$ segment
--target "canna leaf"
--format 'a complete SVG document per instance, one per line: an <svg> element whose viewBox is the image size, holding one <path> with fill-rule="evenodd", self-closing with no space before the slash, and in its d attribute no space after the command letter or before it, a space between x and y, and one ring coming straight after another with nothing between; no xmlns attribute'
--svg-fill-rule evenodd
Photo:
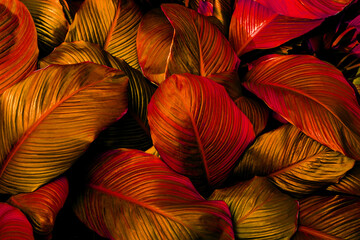
<svg viewBox="0 0 360 240"><path fill-rule="evenodd" d="M34 240L33 230L31 225L24 214L18 209L6 203L0 202L0 240L9 240L13 239L22 240Z"/></svg>
<svg viewBox="0 0 360 240"><path fill-rule="evenodd" d="M34 21L36 28L38 37L38 41L39 49L43 56L47 55L57 46L61 44L64 40L67 33L69 24L66 18L63 7L59 0L21 0L25 5L28 9Z"/></svg>
<svg viewBox="0 0 360 240"><path fill-rule="evenodd" d="M320 239L332 240L345 239L357 239L360 231L360 202L358 198L342 196L336 195L338 196L314 196L301 200L300 201L300 214L298 231L294 237L295 240Z"/></svg>
<svg viewBox="0 0 360 240"><path fill-rule="evenodd" d="M163 82L153 96L148 107L148 117L153 143L164 161L176 172L189 177L198 189L205 194L212 189L221 186L232 170L239 157L247 146L255 138L252 125L245 115L240 111L229 97L222 86L206 78L189 74L174 75Z"/></svg>
<svg viewBox="0 0 360 240"><path fill-rule="evenodd" d="M201 239L234 239L229 210L226 204L221 201L207 201L201 197L187 178L174 172L157 157L137 150L120 149L108 152L103 155L89 172L88 185L75 202L74 209L76 214L82 222L101 236L112 239L170 239L174 240Z"/></svg>
<svg viewBox="0 0 360 240"><path fill-rule="evenodd" d="M283 15L294 17L311 19L315 19L326 18L336 14L344 9L348 5L353 1L351 0L339 0L341 1L335 0L278 0L274 1L266 0L255 0L255 1L276 12Z"/></svg>
<svg viewBox="0 0 360 240"><path fill-rule="evenodd" d="M85 63L74 65L54 65L35 72L26 79L4 93L1 100L0 133L0 193L15 194L22 192L31 192L66 171L85 150L103 128L122 116L127 111L127 98L126 94L128 79L122 71L111 69L92 63Z"/></svg>
<svg viewBox="0 0 360 240"><path fill-rule="evenodd" d="M35 26L31 16L27 8L18 0L2 0L0 3L0 20L1 24L0 29L0 95L7 89L24 78L36 68L36 63L39 51L37 44L37 39Z"/></svg>
<svg viewBox="0 0 360 240"><path fill-rule="evenodd" d="M50 235L53 229L55 222L56 217L58 213L63 206L68 195L69 188L68 181L65 176L58 179L46 185L31 193L24 193L15 195L8 199L7 203L15 207L19 208L22 212L26 214L31 223L33 227L35 232L41 235Z"/></svg>
<svg viewBox="0 0 360 240"><path fill-rule="evenodd" d="M121 70L129 77L129 87L128 91L129 103L129 112L123 117L100 134L98 141L105 149L126 148L133 148L145 150L152 145L147 118L147 106L156 88L138 71L129 66L124 60L113 57L98 45L82 41L69 43L65 42L55 49L51 54L44 58L38 63L43 67L53 64L71 64L89 61Z"/></svg>
<svg viewBox="0 0 360 240"><path fill-rule="evenodd" d="M140 10L133 0L104 0L100 1L94 0L85 0L75 15L74 21L70 26L69 31L66 37L65 41L70 42L82 40L85 41L98 44L112 55L123 59L131 66L139 70L136 48L136 36L138 26L142 17Z"/></svg>
<svg viewBox="0 0 360 240"><path fill-rule="evenodd" d="M333 66L314 57L303 55L288 55L286 56L273 56L262 62L254 66L247 75L243 84L246 88L265 101L270 108L278 113L289 122L296 126L308 136L330 148L356 160L360 160L360 108L353 89L349 84L340 71Z"/></svg>
<svg viewBox="0 0 360 240"><path fill-rule="evenodd" d="M338 152L332 150L308 137L294 126L287 124L277 129L262 135L255 142L246 152L234 171L235 176L240 179L249 178L256 176L267 176L277 186L283 190L288 192L295 196L312 193L332 183L337 183L341 177L354 166L355 160L347 157Z"/></svg>
<svg viewBox="0 0 360 240"><path fill-rule="evenodd" d="M256 2L256 0L237 0L234 12L231 19L229 34L229 40L238 56L255 49L265 49L277 47L286 42L302 35L308 32L321 24L323 20L312 20L283 16L273 11Z"/></svg>
<svg viewBox="0 0 360 240"><path fill-rule="evenodd" d="M329 186L327 190L345 194L355 195L360 197L360 168L359 164L355 164L355 165L339 182Z"/></svg>
<svg viewBox="0 0 360 240"><path fill-rule="evenodd" d="M218 189L210 196L209 200L222 200L226 202L229 207L232 217L236 239L289 239L296 231L297 227L298 207L298 202L287 195L282 193L264 178L256 177L251 180L240 183L234 186L222 189Z"/></svg>

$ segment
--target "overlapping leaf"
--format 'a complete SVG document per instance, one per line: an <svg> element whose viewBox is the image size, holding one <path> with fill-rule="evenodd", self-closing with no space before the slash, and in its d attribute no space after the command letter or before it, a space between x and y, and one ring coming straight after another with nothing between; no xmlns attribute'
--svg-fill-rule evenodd
<svg viewBox="0 0 360 240"><path fill-rule="evenodd" d="M259 137L252 146L248 149L239 163L235 170L235 174L239 179L248 178L256 175L261 176L268 176L271 181L283 190L296 195L312 193L319 189L332 183L337 183L340 178L349 170L354 166L356 161L330 149L308 137L294 126L287 124L275 130L267 133Z"/></svg>
<svg viewBox="0 0 360 240"><path fill-rule="evenodd" d="M225 37L220 31L203 16L193 10L177 4L162 4L162 10L167 17L161 16L161 12L154 12L145 18L139 29L139 35L137 41L139 61L144 74L151 80L159 84L172 74L189 73L204 76L209 76L213 74L225 72L237 71L239 60ZM173 31L169 30L172 25ZM151 23L149 19L153 20Z"/></svg>
<svg viewBox="0 0 360 240"><path fill-rule="evenodd" d="M280 14L288 16L301 18L314 19L326 18L330 16L334 15L343 10L346 6L352 2L352 0L340 0L342 1L334 0L274 0L276 1L270 0L254 0L257 2L267 7Z"/></svg>
<svg viewBox="0 0 360 240"><path fill-rule="evenodd" d="M3 94L0 105L2 114L0 120L1 141L0 155L1 159L0 176L0 193L15 194L21 192L30 192L66 171L83 152L101 130L122 116L127 111L127 95L126 95L128 79L122 71L108 68L92 63L60 66L56 65L50 66L42 70L36 71L25 80L14 86Z"/></svg>
<svg viewBox="0 0 360 240"><path fill-rule="evenodd" d="M39 63L41 68L53 64L68 64L79 63L89 61L122 70L129 78L129 87L128 91L129 99L129 111L124 118L119 120L99 135L98 141L103 147L112 149L121 147L126 148L133 148L145 150L152 145L147 120L147 105L156 89L140 72L132 68L123 60L113 57L108 53L100 48L99 45L81 41L71 43L65 42L55 49L51 54L44 58Z"/></svg>
<svg viewBox="0 0 360 240"><path fill-rule="evenodd" d="M174 172L157 157L140 151L120 149L122 150L108 152L101 157L96 165L89 173L89 182L87 187L78 199L74 207L77 216L89 227L104 237L112 239L160 239L176 239L180 240L195 239L234 239L229 209L223 201L207 201L201 197L188 179Z"/></svg>
<svg viewBox="0 0 360 240"><path fill-rule="evenodd" d="M353 169L350 170L339 182L328 187L327 190L345 194L355 195L360 197L360 165L356 164Z"/></svg>
<svg viewBox="0 0 360 240"><path fill-rule="evenodd" d="M94 0L85 0L76 14L73 22L70 26L69 31L66 37L65 41L70 42L82 40L98 44L112 55L123 59L131 66L139 70L136 48L136 36L138 26L142 17L142 13L133 0L104 0L100 1Z"/></svg>
<svg viewBox="0 0 360 240"><path fill-rule="evenodd" d="M238 56L255 49L264 49L276 47L290 40L302 35L320 25L323 20L312 20L288 17L280 15L258 3L254 0L237 0L235 10L232 16L230 27L229 40Z"/></svg>
<svg viewBox="0 0 360 240"><path fill-rule="evenodd" d="M338 240L339 239L358 239L360 230L360 203L359 198L340 196L331 196L327 197L319 196L313 196L300 201L300 214L298 231L294 238L295 240L320 239Z"/></svg>
<svg viewBox="0 0 360 240"><path fill-rule="evenodd" d="M9 240L13 239L22 240L34 240L33 230L31 225L24 214L18 209L6 203L0 203L0 240Z"/></svg>
<svg viewBox="0 0 360 240"><path fill-rule="evenodd" d="M69 12L69 9L64 9L65 5L63 6L60 2L60 0L20 0L23 2L30 12L35 24L38 36L38 41L40 52L42 52L42 55L46 55L50 53L55 47L61 44L64 40L67 33L68 27L69 24L65 14L65 11Z"/></svg>
<svg viewBox="0 0 360 240"><path fill-rule="evenodd" d="M204 77L188 74L173 75L162 83L151 99L148 109L148 116L152 139L163 160L178 173L188 176L197 188L204 193L215 187L221 186L233 168L239 157L246 147L254 138L253 128L247 117L240 111L229 97L222 86Z"/></svg>
<svg viewBox="0 0 360 240"><path fill-rule="evenodd" d="M16 207L26 214L29 219L30 220L35 232L41 235L48 235L52 232L55 222L56 217L58 213L63 206L67 197L69 189L68 184L66 177L62 177L46 185L31 193L24 193L13 196L6 202L15 207Z"/></svg>
<svg viewBox="0 0 360 240"><path fill-rule="evenodd" d="M357 160L360 160L360 108L356 98L354 90L349 84L340 71L333 66L314 57L303 55L290 55L286 56L273 56L262 62L254 66L247 75L243 85L259 97L264 100L269 107L278 113L289 122L296 126L307 135L332 149Z"/></svg>
<svg viewBox="0 0 360 240"><path fill-rule="evenodd" d="M37 39L35 26L31 16L27 8L18 0L3 0L0 4L0 23L1 21L0 29L0 95L9 87L20 81L36 68L36 64L38 53Z"/></svg>
<svg viewBox="0 0 360 240"><path fill-rule="evenodd" d="M234 232L237 239L289 239L295 232L297 228L298 206L298 202L287 195L282 193L265 178L256 177L251 180L226 188L219 190L215 190L209 199L212 200L222 200L226 202L231 212L234 226Z"/></svg>

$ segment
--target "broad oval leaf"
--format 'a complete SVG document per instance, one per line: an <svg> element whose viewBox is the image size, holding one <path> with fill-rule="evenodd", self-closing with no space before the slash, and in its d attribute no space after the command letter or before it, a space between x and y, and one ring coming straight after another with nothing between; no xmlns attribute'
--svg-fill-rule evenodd
<svg viewBox="0 0 360 240"><path fill-rule="evenodd" d="M226 202L229 207L232 217L236 239L289 239L296 232L298 217L298 202L287 195L282 193L265 178L256 177L251 180L240 183L234 186L222 189L218 189L210 196L209 200L222 200Z"/></svg>
<svg viewBox="0 0 360 240"><path fill-rule="evenodd" d="M320 25L323 20L311 20L298 18L294 18L280 15L273 11L256 2L256 0L237 0L234 12L231 19L229 34L229 40L238 56L255 49L267 49L276 47L290 40L300 36Z"/></svg>
<svg viewBox="0 0 360 240"><path fill-rule="evenodd" d="M126 115L101 133L97 142L103 147L107 149L126 148L135 148L141 150L145 150L152 145L147 118L147 106L152 96L156 89L155 85L151 84L138 70L132 68L123 60L112 56L96 44L82 41L78 41L69 43L65 42L58 47L49 55L39 61L40 66L43 67L53 64L71 64L89 61L121 70L129 77L129 87L128 92L129 102L128 106L129 110Z"/></svg>
<svg viewBox="0 0 360 240"><path fill-rule="evenodd" d="M23 240L34 240L33 231L32 227L24 214L18 209L6 203L0 203L0 240L8 240L12 239Z"/></svg>
<svg viewBox="0 0 360 240"><path fill-rule="evenodd" d="M70 26L69 31L66 37L65 41L70 42L82 40L98 44L112 55L123 59L131 66L139 70L136 47L136 37L138 26L142 17L140 10L133 0L85 0L75 15L74 21Z"/></svg>
<svg viewBox="0 0 360 240"><path fill-rule="evenodd" d="M173 75L162 83L151 99L148 108L148 117L153 143L163 159L173 170L190 178L195 186L203 193L220 186L226 179L240 156L249 143L255 138L253 128L247 117L240 111L229 97L222 86L204 77L188 74Z"/></svg>
<svg viewBox="0 0 360 240"><path fill-rule="evenodd" d="M69 190L68 181L66 177L62 177L46 185L31 193L23 193L10 197L6 202L15 207L16 207L26 214L32 225L35 232L41 235L50 235L53 229L55 222L56 216L63 206L68 195Z"/></svg>
<svg viewBox="0 0 360 240"><path fill-rule="evenodd" d="M29 10L35 24L37 32L39 49L41 53L41 55L45 56L49 54L55 47L61 44L64 40L67 33L69 24L66 18L65 13L63 6L60 2L60 0L21 0Z"/></svg>
<svg viewBox="0 0 360 240"><path fill-rule="evenodd" d="M323 239L335 240L344 239L358 239L360 230L360 202L359 198L349 197L336 195L338 196L314 196L301 200L300 201L300 214L298 231L294 237L294 240Z"/></svg>
<svg viewBox="0 0 360 240"><path fill-rule="evenodd" d="M255 142L246 152L234 171L236 178L241 179L252 177L256 175L261 176L267 176L276 185L280 188L296 196L315 192L320 189L332 183L337 183L341 177L354 166L355 160L347 157L315 141L304 134L294 126L287 124L273 131L261 135Z"/></svg>
<svg viewBox="0 0 360 240"><path fill-rule="evenodd" d="M257 2L267 7L280 14L288 16L301 18L314 19L326 18L336 14L341 11L349 4L353 1L351 0L274 0L254 0Z"/></svg>
<svg viewBox="0 0 360 240"><path fill-rule="evenodd" d="M356 160L360 160L360 108L356 98L354 90L349 84L340 71L333 66L312 56L300 55L288 55L284 56L272 56L254 66L248 73L245 78L243 85L249 90L265 101L270 108L278 113L289 122L296 126L307 135L319 142Z"/></svg>
<svg viewBox="0 0 360 240"><path fill-rule="evenodd" d="M221 201L206 201L194 188L189 179L174 172L163 162L155 156L136 150L119 149L109 152L103 155L89 172L88 185L85 190L77 199L74 206L75 213L86 225L104 237L112 239L160 239L176 239L180 240L195 239L234 239L230 214L227 204Z"/></svg>
<svg viewBox="0 0 360 240"><path fill-rule="evenodd" d="M328 191L332 191L340 193L354 195L360 197L360 166L357 161L357 163L338 183L332 185L327 188Z"/></svg>
<svg viewBox="0 0 360 240"><path fill-rule="evenodd" d="M36 64L39 51L37 43L37 38L35 26L31 16L25 5L18 0L3 0L0 4L0 20L1 24L0 29L0 94L2 94L6 89L25 78L29 73L36 69Z"/></svg>
<svg viewBox="0 0 360 240"><path fill-rule="evenodd" d="M108 68L92 63L84 63L73 65L53 65L35 72L26 79L9 89L2 95L0 108L2 113L0 120L0 155L1 159L0 176L0 193L16 194L22 192L30 192L66 171L85 150L103 128L122 116L127 111L127 87L128 79L122 71Z"/></svg>

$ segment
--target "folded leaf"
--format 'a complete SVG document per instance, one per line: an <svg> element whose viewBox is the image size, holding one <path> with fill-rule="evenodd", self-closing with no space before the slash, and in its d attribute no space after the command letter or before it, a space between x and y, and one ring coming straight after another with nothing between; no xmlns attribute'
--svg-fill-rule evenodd
<svg viewBox="0 0 360 240"><path fill-rule="evenodd" d="M232 16L229 33L229 40L238 56L255 49L267 49L276 47L290 40L300 36L320 25L323 20L312 20L283 16L271 10L256 2L256 0L237 0L235 10Z"/></svg>
<svg viewBox="0 0 360 240"><path fill-rule="evenodd" d="M140 151L120 149L112 151L105 154L99 159L95 167L90 170L88 185L85 190L77 199L74 206L75 212L82 222L101 236L112 239L177 239L181 240L194 239L234 239L229 209L223 201L207 201L201 197L187 178L174 172L157 157Z"/></svg>
<svg viewBox="0 0 360 240"><path fill-rule="evenodd" d="M94 0L85 0L76 14L73 22L70 26L69 31L66 37L65 41L70 42L82 40L98 44L112 55L123 59L132 67L139 69L136 48L136 39L137 29L142 16L140 10L133 0L104 0L100 1Z"/></svg>
<svg viewBox="0 0 360 240"><path fill-rule="evenodd" d="M340 71L333 66L314 57L303 55L288 55L286 56L273 56L255 65L246 76L245 81L243 85L249 90L265 101L268 106L279 114L289 122L296 126L308 136L338 152L360 161L360 107L357 101L354 90L349 84Z"/></svg>
<svg viewBox="0 0 360 240"><path fill-rule="evenodd" d="M360 197L360 166L357 162L357 164L355 164L354 168L349 171L338 183L331 185L326 190L333 191L340 193L348 194L358 196Z"/></svg>
<svg viewBox="0 0 360 240"><path fill-rule="evenodd" d="M295 232L297 228L298 206L298 202L287 195L282 193L264 178L256 177L251 180L237 184L237 185L219 190L215 190L209 199L212 200L222 200L226 202L231 212L234 226L234 232L237 239L289 239Z"/></svg>
<svg viewBox="0 0 360 240"><path fill-rule="evenodd" d="M244 114L240 111L229 97L222 86L206 78L189 74L182 75L173 75L162 83L151 99L148 108L148 117L153 143L163 159L173 170L190 178L195 186L203 193L220 186L226 179L240 156L249 143L255 138L251 123Z"/></svg>
<svg viewBox="0 0 360 240"><path fill-rule="evenodd" d="M234 173L240 179L252 177L256 175L261 176L267 176L276 185L280 188L296 196L315 192L325 186L338 182L341 177L354 166L355 160L347 157L338 152L332 150L308 137L294 126L287 124L273 131L261 135L249 149L245 153L235 170Z"/></svg>
<svg viewBox="0 0 360 240"><path fill-rule="evenodd" d="M0 203L0 240L8 240L12 239L23 240L34 240L33 231L32 227L24 214L18 209L6 203Z"/></svg>
<svg viewBox="0 0 360 240"><path fill-rule="evenodd" d="M334 15L343 10L346 6L352 2L352 0L291 0L274 0L276 1L270 0L254 0L257 2L267 7L280 14L288 16L295 17L311 19L315 19L326 18L330 16Z"/></svg>
<svg viewBox="0 0 360 240"><path fill-rule="evenodd" d="M43 56L45 56L51 52L55 47L61 44L64 40L68 30L68 22L65 15L63 7L59 0L20 0L23 2L30 12L35 24L37 32L39 49Z"/></svg>
<svg viewBox="0 0 360 240"><path fill-rule="evenodd" d="M35 25L29 12L25 5L18 0L1 0L0 15L0 20L1 24L0 29L0 95L9 87L20 81L36 68L36 63L39 51L37 44L37 39Z"/></svg>
<svg viewBox="0 0 360 240"><path fill-rule="evenodd" d="M22 212L26 214L30 221L33 227L35 232L41 235L48 235L52 232L55 222L56 217L58 213L63 206L67 197L69 189L68 182L65 176L58 179L46 185L31 193L24 193L15 195L8 199L7 203L15 207L19 208Z"/></svg>
<svg viewBox="0 0 360 240"><path fill-rule="evenodd" d="M320 239L332 240L345 239L358 239L360 230L360 202L358 198L342 196L331 196L327 197L323 196L313 196L300 201L300 214L298 231L294 238L295 240Z"/></svg>
<svg viewBox="0 0 360 240"><path fill-rule="evenodd" d="M247 97L243 96L239 96L235 101L235 103L238 107L249 119L252 124L254 129L255 135L259 135L265 128L267 124L269 116L269 110L263 102Z"/></svg>
<svg viewBox="0 0 360 240"><path fill-rule="evenodd" d="M30 192L66 171L85 150L103 128L122 116L127 111L127 95L126 95L128 79L122 71L108 68L92 63L85 63L74 65L54 65L35 72L25 80L9 89L2 96L0 108L2 113L0 117L0 160L0 193L16 194L20 192Z"/></svg>

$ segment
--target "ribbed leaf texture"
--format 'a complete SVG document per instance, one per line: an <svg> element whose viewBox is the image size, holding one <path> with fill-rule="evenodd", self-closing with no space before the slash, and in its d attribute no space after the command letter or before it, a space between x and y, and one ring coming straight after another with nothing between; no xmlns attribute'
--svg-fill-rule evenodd
<svg viewBox="0 0 360 240"><path fill-rule="evenodd" d="M204 239L234 239L229 209L223 201L207 201L201 197L187 178L174 172L169 168L158 157L136 150L127 150L123 149L112 151L103 155L89 173L89 182L85 190L78 198L74 207L75 213L86 225L104 237L112 239L157 239L162 240L167 239L171 240Z"/></svg>
<svg viewBox="0 0 360 240"><path fill-rule="evenodd" d="M36 63L39 51L38 49L35 25L29 12L25 5L18 0L2 0L0 3L0 20L1 24L0 29L0 95L9 87L20 81L36 68Z"/></svg>
<svg viewBox="0 0 360 240"><path fill-rule="evenodd" d="M225 181L240 156L249 143L255 138L253 128L247 117L240 111L229 97L222 86L204 77L188 74L173 75L162 83L151 99L148 108L148 117L153 143L163 159L173 170L190 178L194 184L202 193L219 186Z"/></svg>
<svg viewBox="0 0 360 240"><path fill-rule="evenodd" d="M131 66L139 70L136 48L136 37L138 26L142 17L140 10L133 0L85 0L75 15L74 21L70 26L65 41L70 42L81 40L98 44L112 55L123 59Z"/></svg>
<svg viewBox="0 0 360 240"><path fill-rule="evenodd" d="M0 202L0 240L10 240L14 239L19 240L34 240L33 230L31 225L24 214L18 209L6 203Z"/></svg>
<svg viewBox="0 0 360 240"><path fill-rule="evenodd" d="M267 49L276 47L290 40L300 36L308 32L321 24L323 20L313 20L289 17L281 15L262 5L256 2L256 0L237 0L236 3L234 12L231 19L229 34L229 40L238 56L255 49Z"/></svg>
<svg viewBox="0 0 360 240"><path fill-rule="evenodd" d="M34 21L37 30L38 42L40 53L44 56L48 54L57 46L61 44L64 40L68 30L69 24L66 17L63 5L60 2L60 0L21 0L25 5L28 9Z"/></svg>
<svg viewBox="0 0 360 240"><path fill-rule="evenodd" d="M31 223L33 227L35 232L41 235L50 235L53 229L58 212L60 211L64 204L68 195L69 190L68 181L65 176L58 179L46 185L31 193L24 193L15 195L8 199L7 203L19 209L26 214Z"/></svg>
<svg viewBox="0 0 360 240"><path fill-rule="evenodd" d="M295 17L313 19L327 18L328 17L336 14L342 10L349 4L353 1L351 0L274 0L276 1L270 0L254 0L257 2L267 7L280 14L288 16Z"/></svg>
<svg viewBox="0 0 360 240"><path fill-rule="evenodd" d="M304 134L294 126L287 124L273 131L261 135L255 142L246 152L234 171L235 176L239 179L248 178L255 176L267 176L276 185L280 188L294 195L310 194L333 183L337 183L341 177L354 166L355 160L347 157L315 141Z"/></svg>
<svg viewBox="0 0 360 240"><path fill-rule="evenodd" d="M92 63L85 63L73 65L54 65L35 72L25 80L5 92L1 98L0 139L0 155L1 159L0 170L0 193L14 194L22 192L30 192L66 171L86 149L103 128L122 116L127 111L127 87L128 79L122 71L108 68Z"/></svg>
<svg viewBox="0 0 360 240"><path fill-rule="evenodd" d="M307 135L319 142L356 160L360 160L360 107L357 101L354 90L349 84L340 71L333 66L312 56L302 55L294 55L280 56L267 57L263 62L259 61L248 73L243 84L246 88L265 101L268 106L279 114L289 122L296 126Z"/></svg>
<svg viewBox="0 0 360 240"><path fill-rule="evenodd" d="M339 182L328 187L327 190L336 192L344 194L348 194L353 195L360 197L360 165L357 163L354 167L354 168L349 171Z"/></svg>
<svg viewBox="0 0 360 240"><path fill-rule="evenodd" d="M359 198L349 197L336 195L338 196L314 196L301 200L300 201L300 214L298 231L294 237L294 240L317 240L324 239L328 240L351 239L358 239L360 230L360 202Z"/></svg>
<svg viewBox="0 0 360 240"><path fill-rule="evenodd" d="M297 229L298 213L298 202L287 195L282 193L265 178L260 177L256 177L251 180L240 183L234 186L214 191L214 193L210 196L209 200L222 200L226 202L231 212L234 226L234 232L237 239L290 239Z"/></svg>

